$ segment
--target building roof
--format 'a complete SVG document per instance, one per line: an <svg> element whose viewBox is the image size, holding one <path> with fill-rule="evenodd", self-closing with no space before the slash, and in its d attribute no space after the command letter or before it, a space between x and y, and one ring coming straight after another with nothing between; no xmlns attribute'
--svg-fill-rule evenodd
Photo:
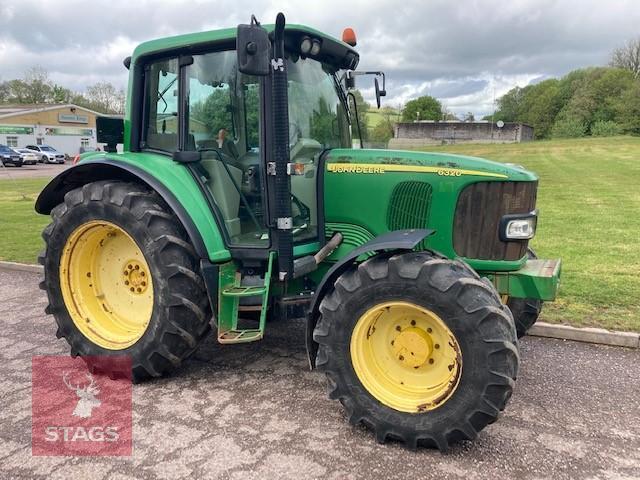
<svg viewBox="0 0 640 480"><path fill-rule="evenodd" d="M421 120L417 121L408 121L398 122L396 123L404 125L421 124L432 124L440 126L448 126L471 125L490 125L492 122L489 120L465 121L461 120L448 120L444 121L436 120ZM520 125L530 127L532 126L528 124L523 122L503 122L505 126ZM498 121L494 122L494 126Z"/></svg>
<svg viewBox="0 0 640 480"><path fill-rule="evenodd" d="M0 119L20 115L36 113L64 108L74 108L83 110L99 116L122 116L120 115L114 115L106 114L89 109L88 108L73 104L7 104L3 105L0 105Z"/></svg>

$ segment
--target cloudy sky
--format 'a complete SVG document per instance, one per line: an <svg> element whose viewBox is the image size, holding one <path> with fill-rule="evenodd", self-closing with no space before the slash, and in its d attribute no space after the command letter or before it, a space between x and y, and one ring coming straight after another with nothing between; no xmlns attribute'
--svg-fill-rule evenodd
<svg viewBox="0 0 640 480"><path fill-rule="evenodd" d="M140 41L169 35L226 27L247 22L252 12L264 23L271 23L278 11L284 11L289 23L304 23L339 37L345 26L356 29L362 69L384 69L388 78L386 103L395 106L422 94L434 95L450 110L459 115L472 110L478 117L492 111L493 99L517 85L523 86L549 77L560 76L577 67L606 64L610 51L640 33L640 2L636 0L411 0L321 0L315 1L179 0L48 0L0 0L0 81L20 77L28 67L37 65L46 68L55 82L76 90L98 81L108 81L124 87L128 75L121 62ZM370 89L363 92L370 98Z"/></svg>

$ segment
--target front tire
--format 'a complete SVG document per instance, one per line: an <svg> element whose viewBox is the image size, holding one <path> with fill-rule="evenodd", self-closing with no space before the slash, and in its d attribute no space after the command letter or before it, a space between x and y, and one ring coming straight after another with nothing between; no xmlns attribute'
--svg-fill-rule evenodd
<svg viewBox="0 0 640 480"><path fill-rule="evenodd" d="M81 356L90 363L97 356L130 355L133 381L160 376L179 367L184 359L193 353L209 329L210 309L203 282L199 273L197 257L180 222L157 194L138 184L115 181L98 181L68 192L63 203L51 210L52 222L42 233L47 247L38 259L44 266L45 279L40 286L47 292L49 303L46 312L54 315L58 326L57 337L64 337L70 346L72 356ZM118 362L102 362L90 365L108 374L117 375Z"/></svg>
<svg viewBox="0 0 640 480"><path fill-rule="evenodd" d="M521 338L526 335L528 331L537 321L542 310L543 305L543 301L539 299L529 298L519 298L509 297L506 303L512 313L516 328L518 338ZM527 251L527 255L529 259L537 259L537 256L533 250L529 248Z"/></svg>
<svg viewBox="0 0 640 480"><path fill-rule="evenodd" d="M474 439L480 430L495 420L510 398L516 377L519 359L514 324L508 309L503 307L495 290L463 263L442 259L428 252L414 252L390 256L376 256L340 276L320 305L320 318L313 337L319 345L316 367L327 374L331 397L342 403L352 424L362 423L374 431L379 443L394 438L412 448L423 445L445 450L454 442Z"/></svg>

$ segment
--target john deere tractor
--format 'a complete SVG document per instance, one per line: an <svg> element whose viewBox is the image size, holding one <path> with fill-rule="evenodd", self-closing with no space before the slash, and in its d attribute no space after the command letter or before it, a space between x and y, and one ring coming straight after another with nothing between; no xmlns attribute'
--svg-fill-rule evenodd
<svg viewBox="0 0 640 480"><path fill-rule="evenodd" d="M232 344L260 341L269 328L288 328L287 318L306 320L309 365L327 374L331 398L341 401L351 423L369 426L380 443L388 439L446 449L452 442L473 438L499 415L512 394L519 362L517 337L536 319L542 301L555 299L561 261L536 259L527 245L535 233L537 176L521 167L458 155L354 148L353 137L361 136L352 98L356 78L373 73L377 100L386 93L383 73L359 71L354 31L347 29L341 40L301 25L286 25L281 13L273 25L261 25L254 19L236 28L171 37L142 43L124 63L130 72L125 119L98 118L97 141L107 144L106 152L85 153L78 164L54 178L37 199L36 210L53 218L43 234L47 247L42 255L49 312L57 320L57 335L69 343L72 355L87 358L129 356L134 382L172 373L195 351L213 327L219 343ZM110 362L102 363L100 369L114 375Z"/></svg>

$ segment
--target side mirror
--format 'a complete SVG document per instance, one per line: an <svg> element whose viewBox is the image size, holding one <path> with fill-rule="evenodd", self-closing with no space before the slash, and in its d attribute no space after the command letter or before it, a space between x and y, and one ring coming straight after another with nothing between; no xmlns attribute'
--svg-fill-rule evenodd
<svg viewBox="0 0 640 480"><path fill-rule="evenodd" d="M384 84L385 83L384 79L384 75L383 78L383 87L381 90L379 84L377 77L375 78L374 79L375 92L376 98L377 108L380 108L381 104L381 97L386 96L386 92Z"/></svg>
<svg viewBox="0 0 640 480"><path fill-rule="evenodd" d="M270 41L267 31L260 26L252 15L251 24L247 25L243 24L237 26L237 32L236 43L238 70L242 73L255 76L265 76L270 74Z"/></svg>
<svg viewBox="0 0 640 480"><path fill-rule="evenodd" d="M124 143L124 121L122 118L106 117L99 117L96 118L96 136L97 142L106 144L105 150L108 152L116 152L116 148L117 144Z"/></svg>

